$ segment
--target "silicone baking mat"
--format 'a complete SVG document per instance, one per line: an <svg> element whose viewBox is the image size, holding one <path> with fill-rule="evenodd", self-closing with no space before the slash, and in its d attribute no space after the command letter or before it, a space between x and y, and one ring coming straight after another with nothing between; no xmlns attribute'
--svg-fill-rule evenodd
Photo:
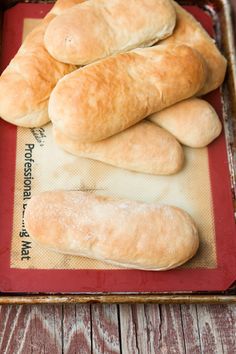
<svg viewBox="0 0 236 354"><path fill-rule="evenodd" d="M2 200L0 214L1 235L0 240L0 291L35 292L106 292L130 292L212 290L225 290L235 278L235 227L224 134L206 149L195 149L185 148L186 160L184 170L174 176L153 176L126 171L87 159L79 159L60 150L53 141L50 123L41 129L29 129L17 128L2 121L0 125L1 141L1 150L0 171ZM118 196L133 199L158 202L175 205L188 211L194 218L200 232L201 246L195 258L180 268L166 272L149 272L128 270L110 266L104 263L81 257L65 256L45 250L32 242L24 227L24 210L31 195L44 190L60 189L88 189L101 194ZM44 4L20 4L4 12L2 66L4 68L17 50L24 36L38 23L37 19L44 16L51 6ZM214 34L210 17L197 7L187 7L202 23L209 33ZM214 106L220 116L222 116L219 90L206 97ZM25 174L26 165L29 171Z"/></svg>

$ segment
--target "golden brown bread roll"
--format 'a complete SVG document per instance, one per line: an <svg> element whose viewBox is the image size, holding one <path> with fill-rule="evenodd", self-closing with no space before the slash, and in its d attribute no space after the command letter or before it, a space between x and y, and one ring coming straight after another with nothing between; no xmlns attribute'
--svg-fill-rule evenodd
<svg viewBox="0 0 236 354"><path fill-rule="evenodd" d="M199 53L185 45L175 46L158 45L154 47L139 49L107 58L79 69L67 75L59 81L52 93L49 102L49 116L57 128L64 134L81 142L92 142L104 139L128 128L152 113L159 111L177 102L192 96L202 88L206 78L206 67L204 61Z"/></svg>
<svg viewBox="0 0 236 354"><path fill-rule="evenodd" d="M61 13L67 8L84 1L82 0L58 0L54 7L44 19L41 24L31 31L24 41L16 55L2 74L0 78L0 117L7 121L19 126L28 127L38 127L43 125L49 121L48 112L48 100L52 90L60 78L77 68L74 66L60 63L50 56L44 46L43 40L45 31L50 21L57 15Z"/></svg>
<svg viewBox="0 0 236 354"><path fill-rule="evenodd" d="M25 214L25 227L32 238L43 246L55 251L63 253L88 257L125 267L149 270L163 270L173 268L182 264L191 258L197 252L199 241L196 226L188 214L182 210L174 207L127 200L116 199L109 197L97 196L93 193L73 191L57 191L53 192L46 192L33 197L29 202Z"/></svg>
<svg viewBox="0 0 236 354"><path fill-rule="evenodd" d="M221 133L222 127L219 117L212 106L206 101L196 98L191 98L180 102L159 112L155 113L148 117L152 122L157 124L171 133L178 141L187 146L195 148L205 147L213 141Z"/></svg>
<svg viewBox="0 0 236 354"><path fill-rule="evenodd" d="M207 64L207 79L202 89L198 93L198 95L202 95L207 93L215 89L221 85L224 79L226 70L227 62L216 46L214 41L208 34L201 25L194 17L175 2L173 0L173 4L176 10L177 16L177 23L173 34L169 37L160 43L167 44L185 44L199 51L205 60ZM188 63L191 65L191 62Z"/></svg>
<svg viewBox="0 0 236 354"><path fill-rule="evenodd" d="M150 122L143 120L143 121L119 133L104 140L92 143L81 143L75 140L69 138L54 127L53 130L56 143L65 150L77 156L89 158L107 163L117 167L139 172L160 175L168 175L178 172L182 167L184 159L183 149L174 137L166 131Z"/></svg>
<svg viewBox="0 0 236 354"><path fill-rule="evenodd" d="M75 6L53 20L48 27L45 33L45 46L51 55L58 60L67 63L79 65L83 65L88 64L102 58L139 47L150 46L159 40L167 37L172 33L175 25L176 15L174 8L170 0L131 0L127 1L117 0L91 0L79 5Z"/></svg>

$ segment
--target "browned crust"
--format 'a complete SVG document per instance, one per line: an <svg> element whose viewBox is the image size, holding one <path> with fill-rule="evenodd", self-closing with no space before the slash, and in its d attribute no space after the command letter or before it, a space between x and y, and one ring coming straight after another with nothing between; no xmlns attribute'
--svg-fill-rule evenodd
<svg viewBox="0 0 236 354"><path fill-rule="evenodd" d="M58 14L67 8L83 0L58 0L54 7L41 23L28 35L17 53L3 73L0 78L0 116L7 121L20 126L29 127L35 127L43 125L49 121L48 112L47 110L49 97L58 80L76 68L74 66L60 63L49 55L44 46L43 40L44 34L49 22Z"/></svg>
<svg viewBox="0 0 236 354"><path fill-rule="evenodd" d="M57 128L66 135L84 142L92 142L104 139L121 131L133 125L152 113L159 111L177 102L192 96L203 87L206 77L206 67L205 62L197 51L185 45L158 45L154 47L139 49L107 58L77 70L61 79L53 91L49 103L49 116Z"/></svg>
<svg viewBox="0 0 236 354"><path fill-rule="evenodd" d="M134 48L149 46L161 39L168 37L172 33L175 26L176 16L175 10L170 0L131 0L127 1L117 0L91 0L72 8L62 14L53 20L48 27L45 34L45 45L50 54L58 60L67 63L78 65L85 65L111 55L130 50Z"/></svg>
<svg viewBox="0 0 236 354"><path fill-rule="evenodd" d="M198 50L205 60L207 64L207 70L208 72L206 81L202 89L198 93L198 95L203 95L219 87L223 82L226 72L227 62L223 55L219 51L214 41L203 28L201 25L194 17L175 2L173 1L176 10L177 16L177 22L176 27L173 34L168 38L162 41L161 43L166 44L175 44L180 43L188 45L197 50Z"/></svg>

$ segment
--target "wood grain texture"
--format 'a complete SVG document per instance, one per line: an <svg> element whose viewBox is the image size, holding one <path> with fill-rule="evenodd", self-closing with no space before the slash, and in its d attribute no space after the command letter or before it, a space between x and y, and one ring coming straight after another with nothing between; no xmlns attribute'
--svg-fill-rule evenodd
<svg viewBox="0 0 236 354"><path fill-rule="evenodd" d="M171 353L175 354L186 353L185 346L181 315L181 310L180 305L164 305L161 307L162 327L161 329L162 333L160 348L162 352Z"/></svg>
<svg viewBox="0 0 236 354"><path fill-rule="evenodd" d="M190 353L199 354L201 353L201 344L198 323L197 306L195 305L181 305L181 312L182 324L183 328L186 353Z"/></svg>
<svg viewBox="0 0 236 354"><path fill-rule="evenodd" d="M62 335L61 312L61 305L49 305L43 306L39 305L39 306L4 306L0 308L0 353L8 354L43 353L52 353L54 354L61 353Z"/></svg>
<svg viewBox="0 0 236 354"><path fill-rule="evenodd" d="M149 354L156 353L177 353L175 354L185 353L185 347L183 330L180 307L179 305L150 305L139 304L135 305L120 305L120 315L121 333L122 353L145 353Z"/></svg>
<svg viewBox="0 0 236 354"><path fill-rule="evenodd" d="M129 353L133 354L140 353L157 353L160 348L159 345L161 337L161 315L160 306L157 304L152 304L148 305L144 304L138 304L134 305L120 305L120 323L121 341L122 353Z"/></svg>
<svg viewBox="0 0 236 354"><path fill-rule="evenodd" d="M167 354L171 353L216 354L231 354L236 353L236 307L231 305L176 305L140 304L105 305L101 304L83 305L67 304L69 305L0 306L0 353L9 354L26 354L30 353L39 354L43 353L50 354L64 353L69 354L75 353L82 354L92 353L101 354L119 353L126 354Z"/></svg>
<svg viewBox="0 0 236 354"><path fill-rule="evenodd" d="M91 337L92 343L92 353L97 354L101 354L105 353L114 354L120 353L119 323L118 316L117 305L105 305L95 304L91 306L91 313L92 339Z"/></svg>
<svg viewBox="0 0 236 354"><path fill-rule="evenodd" d="M62 328L63 349L64 353L70 354L79 353L91 353L91 307L88 305L78 305L74 304L72 305L63 305Z"/></svg>
<svg viewBox="0 0 236 354"><path fill-rule="evenodd" d="M213 354L217 353L218 354L224 353L231 354L236 353L236 309L234 306L226 305L203 305L201 306L197 306L198 324L200 336L202 352L204 353Z"/></svg>

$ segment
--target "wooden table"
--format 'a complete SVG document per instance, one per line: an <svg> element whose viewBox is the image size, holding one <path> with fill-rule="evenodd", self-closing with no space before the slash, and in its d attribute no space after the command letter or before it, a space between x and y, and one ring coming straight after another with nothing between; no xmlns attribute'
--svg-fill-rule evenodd
<svg viewBox="0 0 236 354"><path fill-rule="evenodd" d="M200 353L213 354L219 354L223 353L232 354L236 353L236 307L232 305L174 305L140 304L130 305L122 304L118 305L90 304L70 304L66 305L32 305L12 306L6 305L0 306L0 354L26 354L30 353L37 354L77 353L82 354L92 353L155 354L163 353L170 354L179 354L186 353L196 354ZM236 0L232 0L234 11L236 28Z"/></svg>
<svg viewBox="0 0 236 354"><path fill-rule="evenodd" d="M161 353L172 354L193 353L219 354L223 353L232 354L236 353L236 307L228 305L160 305L156 304L114 305L107 305L94 304L90 305L60 305L4 306L0 307L0 354L26 354L30 353L39 354L76 353L83 354L90 353L157 354Z"/></svg>

